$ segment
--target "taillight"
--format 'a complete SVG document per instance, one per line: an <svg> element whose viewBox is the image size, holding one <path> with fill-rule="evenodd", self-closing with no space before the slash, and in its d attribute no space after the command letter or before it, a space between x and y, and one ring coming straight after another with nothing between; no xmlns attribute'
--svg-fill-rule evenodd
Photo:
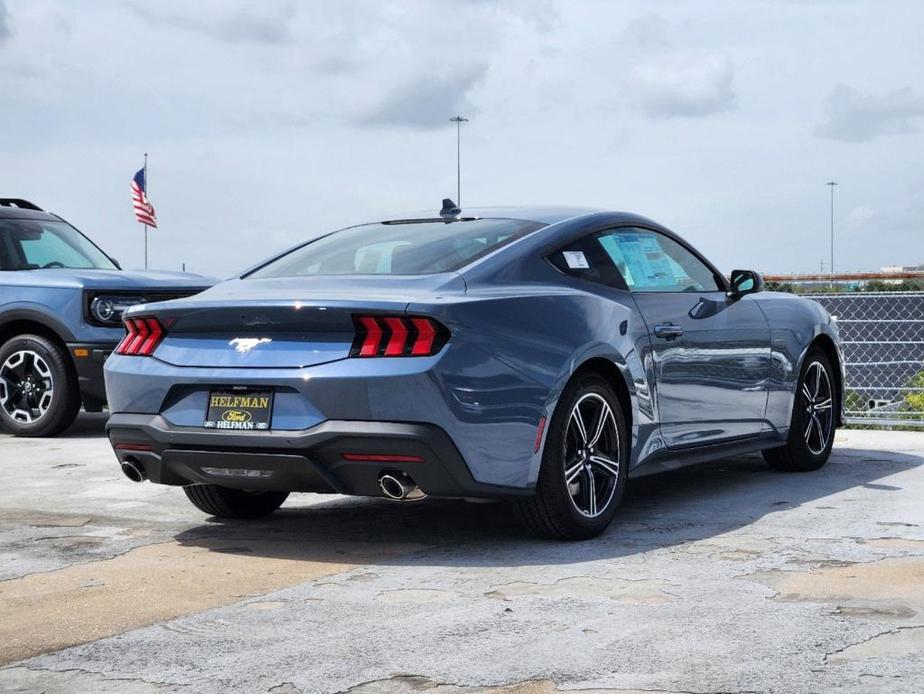
<svg viewBox="0 0 924 694"><path fill-rule="evenodd" d="M449 330L433 318L423 317L354 315L356 335L349 355L356 357L373 357L392 356L396 357L431 356L439 352L449 339Z"/></svg>
<svg viewBox="0 0 924 694"><path fill-rule="evenodd" d="M412 463L420 463L425 462L422 457L414 455L392 454L383 454L353 453L345 452L341 454L344 460L355 462L369 462Z"/></svg>
<svg viewBox="0 0 924 694"><path fill-rule="evenodd" d="M151 356L162 340L166 333L159 321L153 317L139 317L137 318L128 318L123 321L127 332L115 350L117 354L133 356Z"/></svg>

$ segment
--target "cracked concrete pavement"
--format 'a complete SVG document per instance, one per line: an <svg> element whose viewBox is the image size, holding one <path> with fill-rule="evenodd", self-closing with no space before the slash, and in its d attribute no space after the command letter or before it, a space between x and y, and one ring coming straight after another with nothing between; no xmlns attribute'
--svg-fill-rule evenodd
<svg viewBox="0 0 924 694"><path fill-rule="evenodd" d="M295 494L273 518L256 522L222 522L202 516L179 490L124 481L101 432L103 417L84 415L65 438L21 441L0 435L0 683L3 692L346 692L374 694L424 690L438 694L592 692L921 692L924 682L924 433L840 431L831 462L820 472L789 476L768 470L756 455L633 481L622 513L604 537L576 544L548 543L524 536L502 504L436 500L415 504Z"/></svg>

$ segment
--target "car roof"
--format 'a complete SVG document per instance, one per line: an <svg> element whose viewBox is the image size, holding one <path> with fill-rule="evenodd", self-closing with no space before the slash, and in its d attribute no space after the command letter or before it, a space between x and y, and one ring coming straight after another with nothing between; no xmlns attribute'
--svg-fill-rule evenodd
<svg viewBox="0 0 924 694"><path fill-rule="evenodd" d="M0 219L22 219L45 220L60 220L56 215L44 211L8 206L0 206Z"/></svg>
<svg viewBox="0 0 924 694"><path fill-rule="evenodd" d="M466 207L461 208L461 218L506 219L529 221L550 225L568 219L604 211L604 210L586 207L541 205L525 205L523 206L500 206ZM429 219L440 220L439 209L431 210L417 210L409 213L389 216L380 221L388 222L420 220Z"/></svg>

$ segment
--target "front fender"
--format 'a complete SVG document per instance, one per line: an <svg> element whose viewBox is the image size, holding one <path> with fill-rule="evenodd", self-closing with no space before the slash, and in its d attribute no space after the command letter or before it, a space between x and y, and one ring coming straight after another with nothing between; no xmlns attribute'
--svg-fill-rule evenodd
<svg viewBox="0 0 924 694"><path fill-rule="evenodd" d="M837 378L838 382L837 386L839 397L839 406L837 426L844 426L846 418L845 402L846 388L846 366L836 320L832 317L822 308L827 318L827 322L816 324L812 339L805 345L799 357L796 373L801 373L805 360L812 345L822 336L826 337L833 346L836 358L834 368L838 370Z"/></svg>
<svg viewBox="0 0 924 694"><path fill-rule="evenodd" d="M817 302L787 294L768 292L759 294L758 304L766 315L771 331L771 378L767 412L767 418L776 429L785 434L790 425L797 381L806 356L812 344L822 335L830 339L837 351L842 408L843 404L844 362L836 323L822 306Z"/></svg>

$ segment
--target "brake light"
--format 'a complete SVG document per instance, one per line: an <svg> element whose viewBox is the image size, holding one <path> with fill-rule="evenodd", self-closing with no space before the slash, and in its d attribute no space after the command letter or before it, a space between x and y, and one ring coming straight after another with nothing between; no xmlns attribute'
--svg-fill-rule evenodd
<svg viewBox="0 0 924 694"><path fill-rule="evenodd" d="M129 443L118 443L114 445L115 450L133 451L142 452L150 452L154 450L153 444L137 443Z"/></svg>
<svg viewBox="0 0 924 694"><path fill-rule="evenodd" d="M385 454L349 453L345 452L341 454L344 460L355 462L409 463L420 463L425 462L422 457L414 455Z"/></svg>
<svg viewBox="0 0 924 694"><path fill-rule="evenodd" d="M354 316L356 335L349 355L356 357L391 357L430 356L438 353L447 342L450 335L447 328L434 319L426 317L384 316Z"/></svg>
<svg viewBox="0 0 924 694"><path fill-rule="evenodd" d="M166 334L164 328L155 317L140 317L138 318L128 318L123 321L127 332L115 350L117 354L132 356L151 356Z"/></svg>

